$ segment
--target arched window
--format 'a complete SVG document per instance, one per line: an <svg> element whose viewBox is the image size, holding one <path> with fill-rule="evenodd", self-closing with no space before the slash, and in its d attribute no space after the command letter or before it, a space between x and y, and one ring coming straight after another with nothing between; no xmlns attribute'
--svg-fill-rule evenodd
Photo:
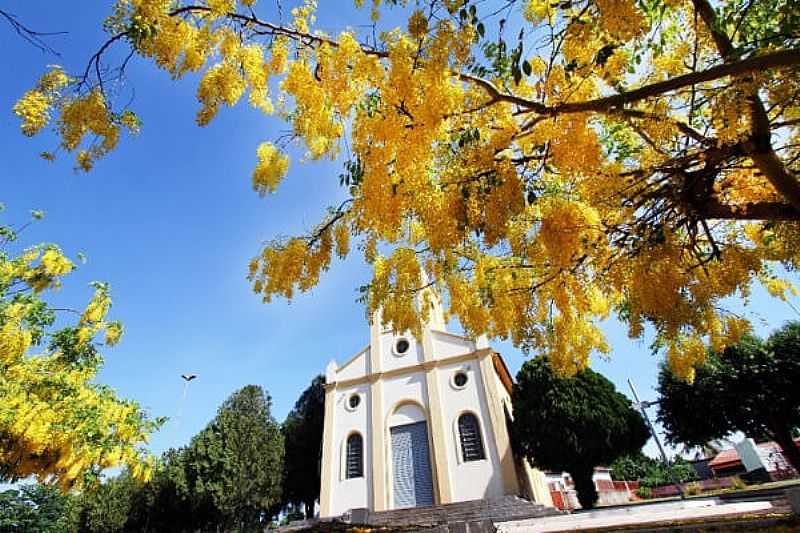
<svg viewBox="0 0 800 533"><path fill-rule="evenodd" d="M346 453L346 479L363 477L363 440L360 434L354 433L349 436L347 440Z"/></svg>
<svg viewBox="0 0 800 533"><path fill-rule="evenodd" d="M465 413L460 416L458 420L458 427L461 446L463 459L465 462L485 459L485 455L478 421L474 414L470 413Z"/></svg>

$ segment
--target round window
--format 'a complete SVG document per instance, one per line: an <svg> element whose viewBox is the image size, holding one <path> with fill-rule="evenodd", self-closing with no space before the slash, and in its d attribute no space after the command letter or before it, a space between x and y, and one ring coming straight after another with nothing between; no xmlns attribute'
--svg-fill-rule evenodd
<svg viewBox="0 0 800 533"><path fill-rule="evenodd" d="M459 388L463 388L468 382L468 377L466 373L462 371L455 373L453 380L454 385Z"/></svg>
<svg viewBox="0 0 800 533"><path fill-rule="evenodd" d="M405 338L401 338L396 341L395 345L394 350L397 355L403 355L408 352L410 346L410 342Z"/></svg>
<svg viewBox="0 0 800 533"><path fill-rule="evenodd" d="M348 406L352 409L356 409L359 405L361 400L360 399L360 395L356 394L354 394L349 397L348 402Z"/></svg>

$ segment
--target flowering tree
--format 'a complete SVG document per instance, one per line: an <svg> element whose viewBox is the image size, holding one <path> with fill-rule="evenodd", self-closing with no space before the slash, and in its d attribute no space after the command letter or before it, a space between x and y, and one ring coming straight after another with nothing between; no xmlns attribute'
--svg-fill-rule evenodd
<svg viewBox="0 0 800 533"><path fill-rule="evenodd" d="M364 289L370 312L382 307L383 319L399 330L416 330L430 306L423 289L434 285L468 332L511 338L518 346L548 355L556 370L570 375L587 366L591 352L608 350L598 324L614 309L637 338L650 323L665 347L672 370L690 381L708 342L718 351L748 330L747 321L721 309L720 300L738 293L746 296L755 278L781 298L791 286L770 272L771 262L798 263L800 206L800 97L800 14L789 0L506 0L495 4L469 0L374 0L372 9L377 28L381 11L395 8L407 14L407 27L360 33L346 28L334 37L315 29L315 0L304 0L284 22L280 5L250 0L119 0L104 25L110 36L79 73L51 70L14 106L25 134L34 135L51 123L60 138L60 150L76 153L78 167L87 170L117 145L122 131L138 131L140 121L130 109L118 109L112 91L131 57L147 58L176 78L199 71L197 124L206 126L222 107L235 105L244 95L255 109L290 123L292 135L258 147L252 187L261 195L274 191L289 169L286 144L304 144L309 160L341 157L345 162L340 181L351 196L331 210L311 233L269 242L250 263L249 280L266 301L277 295L289 298L314 286L335 256L346 257L353 236L375 275ZM114 46L130 50L124 61L114 64L107 52Z"/></svg>
<svg viewBox="0 0 800 533"><path fill-rule="evenodd" d="M106 319L111 303L108 285L96 282L94 295L84 311L73 311L79 316L77 323L57 329L53 328L58 314L72 310L52 307L43 297L45 293L60 286L62 277L74 270L74 264L54 245L37 245L15 254L10 251L20 230L0 224L0 481L13 481L34 475L41 482L56 484L64 490L94 482L104 468L127 465L138 479L147 479L153 460L140 446L163 421L149 419L136 402L119 398L107 387L92 382L103 361L97 347L101 342L108 346L116 344L122 333L122 324Z"/></svg>

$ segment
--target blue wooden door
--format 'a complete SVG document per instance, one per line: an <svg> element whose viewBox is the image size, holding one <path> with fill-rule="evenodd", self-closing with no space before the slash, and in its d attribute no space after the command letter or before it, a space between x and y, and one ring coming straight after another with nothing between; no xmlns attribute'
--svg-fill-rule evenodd
<svg viewBox="0 0 800 533"><path fill-rule="evenodd" d="M426 422L419 422L391 428L394 508L401 508L425 506L430 506L434 504L432 475L428 442L428 435Z"/></svg>

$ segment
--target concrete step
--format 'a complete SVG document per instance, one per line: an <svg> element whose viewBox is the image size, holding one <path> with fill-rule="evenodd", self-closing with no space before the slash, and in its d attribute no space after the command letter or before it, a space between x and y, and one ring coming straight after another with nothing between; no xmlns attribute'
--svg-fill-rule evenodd
<svg viewBox="0 0 800 533"><path fill-rule="evenodd" d="M368 513L364 523L369 525L418 526L432 526L465 522L478 522L488 520L494 522L529 519L550 516L556 516L563 513L554 508L531 502L515 496L506 496L499 498L477 500L425 507L402 509Z"/></svg>

